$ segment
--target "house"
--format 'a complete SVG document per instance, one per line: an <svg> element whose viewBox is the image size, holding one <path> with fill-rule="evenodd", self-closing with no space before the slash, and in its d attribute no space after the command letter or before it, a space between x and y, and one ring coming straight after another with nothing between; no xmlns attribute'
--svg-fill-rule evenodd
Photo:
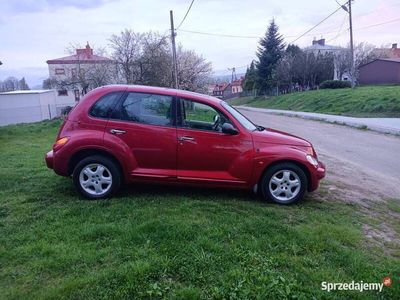
<svg viewBox="0 0 400 300"><path fill-rule="evenodd" d="M216 84L215 85L212 94L212 96L223 99L231 98L232 96L232 85L229 83L218 83Z"/></svg>
<svg viewBox="0 0 400 300"><path fill-rule="evenodd" d="M233 80L231 84L232 88L232 94L237 95L243 92L242 84L244 79L244 77L242 77L239 79Z"/></svg>
<svg viewBox="0 0 400 300"><path fill-rule="evenodd" d="M93 68L94 64L103 64L112 62L111 59L94 54L88 42L84 49L76 49L76 54L47 61L49 72L49 78L58 82L68 81L73 82L72 78L77 78L87 70ZM76 84L66 84L64 87L57 90L57 99L58 105L74 105L76 101L79 101L80 97L88 91Z"/></svg>
<svg viewBox="0 0 400 300"><path fill-rule="evenodd" d="M346 73L344 74L340 74L339 67L339 57L344 51L348 51L348 49L341 47L337 46L329 45L326 44L325 39L320 39L318 40L314 39L311 46L305 48L304 50L306 51L310 51L316 54L321 53L319 54L323 54L332 53L334 58L334 70L333 79L336 80L350 80L350 74Z"/></svg>
<svg viewBox="0 0 400 300"><path fill-rule="evenodd" d="M400 58L400 48L398 48L398 44L397 43L393 43L391 48L377 48L372 51L373 54L378 57L387 58L391 59L394 58L395 59Z"/></svg>
<svg viewBox="0 0 400 300"><path fill-rule="evenodd" d="M0 93L0 126L21 123L31 123L53 118L57 115L56 106L56 98L54 90L23 90L21 91L15 91Z"/></svg>
<svg viewBox="0 0 400 300"><path fill-rule="evenodd" d="M359 83L367 85L371 84L400 84L400 58L389 58L387 59L376 59L370 62L359 67Z"/></svg>

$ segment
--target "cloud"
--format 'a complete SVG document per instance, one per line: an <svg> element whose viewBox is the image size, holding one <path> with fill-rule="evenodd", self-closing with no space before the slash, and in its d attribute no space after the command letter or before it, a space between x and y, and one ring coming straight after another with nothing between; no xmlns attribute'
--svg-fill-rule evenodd
<svg viewBox="0 0 400 300"><path fill-rule="evenodd" d="M116 0L53 0L26 0L12 1L2 0L0 3L0 11L5 12L17 14L20 13L33 13L37 12L62 9L63 8L70 7L80 9L89 9L98 7L104 5L108 3L118 1Z"/></svg>

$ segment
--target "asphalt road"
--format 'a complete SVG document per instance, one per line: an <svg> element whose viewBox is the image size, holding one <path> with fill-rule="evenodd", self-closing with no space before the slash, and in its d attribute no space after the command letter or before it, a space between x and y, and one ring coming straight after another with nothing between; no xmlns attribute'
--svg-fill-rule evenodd
<svg viewBox="0 0 400 300"><path fill-rule="evenodd" d="M300 118L276 115L260 112L247 111L239 108L239 110L256 124L290 133L304 138L313 144L321 160L325 162L327 166L328 174L327 178L333 178L340 181L348 186L356 186L364 190L365 194L377 192L384 197L400 198L400 137L382 134L366 130L361 130L341 125L330 124L317 121L306 120Z"/></svg>

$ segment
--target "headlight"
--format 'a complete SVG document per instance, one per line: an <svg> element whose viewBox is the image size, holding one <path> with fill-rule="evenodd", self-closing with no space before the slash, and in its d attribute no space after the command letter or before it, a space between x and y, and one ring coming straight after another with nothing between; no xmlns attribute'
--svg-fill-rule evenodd
<svg viewBox="0 0 400 300"><path fill-rule="evenodd" d="M316 167L318 166L318 160L314 157L311 155L306 155L306 157L309 163Z"/></svg>

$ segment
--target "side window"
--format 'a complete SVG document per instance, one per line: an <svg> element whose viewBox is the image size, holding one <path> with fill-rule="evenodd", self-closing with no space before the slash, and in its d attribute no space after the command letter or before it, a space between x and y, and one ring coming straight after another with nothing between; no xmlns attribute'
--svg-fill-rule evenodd
<svg viewBox="0 0 400 300"><path fill-rule="evenodd" d="M90 115L97 118L109 118L118 100L121 96L123 92L113 92L115 93L110 93L103 96L94 104L90 110Z"/></svg>
<svg viewBox="0 0 400 300"><path fill-rule="evenodd" d="M230 123L229 119L223 114L212 107L208 105L184 99L181 99L180 101L181 109L182 121L182 126L185 127L194 129L205 130L220 132L222 131L222 124L226 123Z"/></svg>
<svg viewBox="0 0 400 300"><path fill-rule="evenodd" d="M172 97L170 96L152 94L138 93L129 93L127 97L122 104L120 112L120 118L123 120L155 125L168 126L173 125L172 115L171 111L172 105Z"/></svg>

